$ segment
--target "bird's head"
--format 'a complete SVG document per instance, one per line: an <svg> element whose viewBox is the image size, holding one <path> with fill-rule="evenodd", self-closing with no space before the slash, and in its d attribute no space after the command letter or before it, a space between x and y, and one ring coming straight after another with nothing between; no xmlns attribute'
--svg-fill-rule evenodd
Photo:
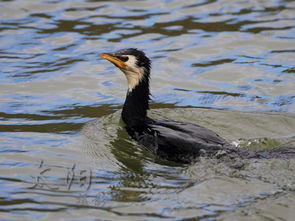
<svg viewBox="0 0 295 221"><path fill-rule="evenodd" d="M124 49L117 51L113 53L106 53L100 54L100 57L109 61L112 63L122 71L125 75L127 79L128 83L128 90L131 91L135 87L142 81L148 81L149 79L150 69L151 63L150 59L146 57L145 53L141 51L134 48L127 48L129 49Z"/></svg>

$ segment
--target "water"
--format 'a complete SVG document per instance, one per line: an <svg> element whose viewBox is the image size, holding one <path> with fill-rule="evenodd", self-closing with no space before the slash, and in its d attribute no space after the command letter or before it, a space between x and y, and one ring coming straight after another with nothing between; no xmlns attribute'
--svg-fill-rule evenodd
<svg viewBox="0 0 295 221"><path fill-rule="evenodd" d="M0 57L1 61L0 90L0 179L1 193L0 220L7 220L201 220L293 220L295 204L295 160L254 160L224 161L202 158L191 165L180 165L157 158L128 138L120 118L120 112L126 91L126 79L117 69L97 56L101 53L131 47L143 49L153 62L151 90L153 97L151 116L160 118L194 122L212 129L234 144L256 149L280 146L294 146L295 112L294 62L295 58L295 1L208 1L154 1L73 1L1 0L0 5Z"/></svg>

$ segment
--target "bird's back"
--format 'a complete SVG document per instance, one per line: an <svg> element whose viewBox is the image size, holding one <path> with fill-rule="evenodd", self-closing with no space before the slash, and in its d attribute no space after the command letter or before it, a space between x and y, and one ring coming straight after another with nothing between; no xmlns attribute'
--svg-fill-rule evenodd
<svg viewBox="0 0 295 221"><path fill-rule="evenodd" d="M131 137L136 140L142 145L155 154L163 158L177 162L186 163L192 162L197 157L201 155L211 156L215 154L220 150L223 150L232 146L217 134L210 130L201 126L195 124L182 122L162 120L151 120L147 123L136 127L128 127L126 128Z"/></svg>

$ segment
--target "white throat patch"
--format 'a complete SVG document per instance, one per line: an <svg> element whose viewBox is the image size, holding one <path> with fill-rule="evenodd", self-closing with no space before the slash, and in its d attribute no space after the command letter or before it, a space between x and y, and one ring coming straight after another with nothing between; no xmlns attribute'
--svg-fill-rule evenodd
<svg viewBox="0 0 295 221"><path fill-rule="evenodd" d="M128 66L127 67L126 69L121 69L122 71L125 75L127 79L128 85L128 91L132 91L135 86L139 84L143 77L145 70L146 69L142 67L138 67L136 63L137 61L136 57L132 55L126 55L129 59L124 63Z"/></svg>

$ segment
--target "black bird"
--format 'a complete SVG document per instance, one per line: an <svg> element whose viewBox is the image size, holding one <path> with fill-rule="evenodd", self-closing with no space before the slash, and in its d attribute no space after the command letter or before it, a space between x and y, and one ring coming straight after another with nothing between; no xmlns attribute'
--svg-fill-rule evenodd
<svg viewBox="0 0 295 221"><path fill-rule="evenodd" d="M261 151L252 151L241 148L237 148L227 142L216 133L204 127L191 123L152 119L147 116L147 111L149 108L150 92L149 85L151 65L150 59L146 57L145 53L134 48L130 48L111 53L104 53L99 56L111 62L121 70L126 76L128 84L128 88L126 98L122 112L122 118L126 125L126 129L129 135L139 143L144 146L153 153L163 158L173 161L183 163L190 163L200 156L207 156L209 157L229 155L234 156L238 155L244 158L268 158L268 154Z"/></svg>

